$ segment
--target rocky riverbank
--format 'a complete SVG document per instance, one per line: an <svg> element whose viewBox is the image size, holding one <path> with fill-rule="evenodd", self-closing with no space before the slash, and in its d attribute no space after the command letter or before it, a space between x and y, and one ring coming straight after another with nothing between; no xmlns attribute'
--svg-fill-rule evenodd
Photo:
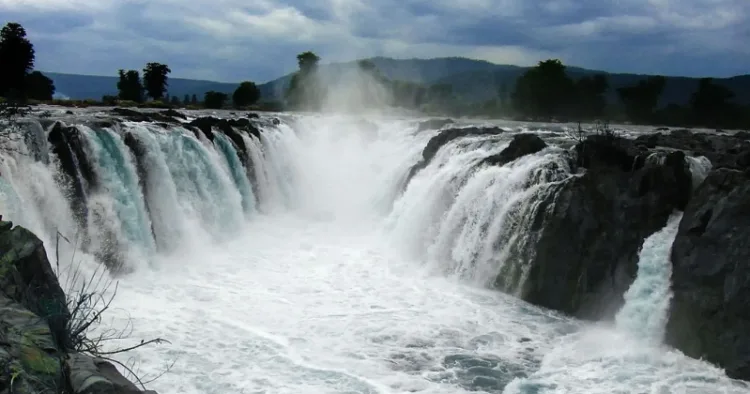
<svg viewBox="0 0 750 394"><path fill-rule="evenodd" d="M10 222L0 220L0 393L19 394L60 393L91 394L156 393L152 391L143 391L122 376L112 364L105 360L76 352L70 330L77 315L71 312L66 297L48 260L42 241L31 232Z"/></svg>
<svg viewBox="0 0 750 394"><path fill-rule="evenodd" d="M666 342L696 358L703 358L724 368L731 377L750 381L750 313L745 306L750 302L750 248L746 241L750 233L750 142L746 133L724 135L675 130L642 135L636 138L625 138L609 133L585 136L564 153L573 175L561 182L554 183L532 219L532 240L527 248L518 248L509 258L529 267L529 278L517 294L526 301L585 319L600 320L611 319L624 303L623 296L637 275L639 251L647 237L664 227L673 211L684 211L678 235L672 247L673 291ZM441 130L425 147L422 160L411 170L410 178L426 166L439 149L454 139L472 135L505 133L503 129L448 129ZM493 160L485 160L479 165L502 165L521 156L538 152L546 147L541 137L533 134L516 134L508 147Z"/></svg>

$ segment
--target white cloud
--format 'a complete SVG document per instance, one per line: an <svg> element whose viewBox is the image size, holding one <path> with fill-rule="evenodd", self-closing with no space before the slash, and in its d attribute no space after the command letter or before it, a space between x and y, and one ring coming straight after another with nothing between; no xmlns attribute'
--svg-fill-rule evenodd
<svg viewBox="0 0 750 394"><path fill-rule="evenodd" d="M41 69L113 75L119 67L138 67L156 58L171 65L175 76L230 80L249 78L264 81L293 70L296 66L295 54L304 50L314 50L326 61L337 61L370 56L419 57L464 56L500 63L528 65L549 57L558 57L571 64L592 68L609 68L624 72L623 67L633 67L633 71L682 74L714 69L716 73L728 73L750 68L748 19L750 15L750 0L620 0L614 3L595 0L377 0L322 0L312 3L307 0L11 0L0 0L0 14L24 24L37 48L38 64ZM637 62L624 54L640 53ZM712 58L696 59L695 54L710 54ZM680 61L687 56L692 62Z"/></svg>

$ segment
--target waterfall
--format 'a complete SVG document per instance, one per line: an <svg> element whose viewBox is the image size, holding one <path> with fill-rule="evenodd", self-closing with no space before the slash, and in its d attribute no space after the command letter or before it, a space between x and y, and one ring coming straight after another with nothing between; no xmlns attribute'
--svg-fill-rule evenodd
<svg viewBox="0 0 750 394"><path fill-rule="evenodd" d="M47 131L37 122L28 120L26 137L14 142L13 149L0 154L0 205L3 217L36 232L46 244L53 243L58 231L73 243L109 266L130 270L150 261L158 254L169 254L182 247L219 241L233 236L260 206L271 207L283 199L289 201L293 194L287 158L289 145L294 143L294 131L289 128L267 128L262 139L242 133L248 156L242 156L232 140L216 129L211 142L202 132L175 125L169 127L153 123L115 122L102 127L83 122L72 127L55 123ZM50 144L62 150L68 162L66 172ZM54 138L45 139L56 126Z"/></svg>
<svg viewBox="0 0 750 394"><path fill-rule="evenodd" d="M671 295L671 269L670 252L683 214L679 212L672 215L663 229L648 237L644 242L639 254L638 269L637 277L625 294L625 304L616 316L617 327L639 337L659 344L663 339Z"/></svg>
<svg viewBox="0 0 750 394"><path fill-rule="evenodd" d="M90 209L89 226L108 234L112 234L116 239L98 239L98 232L90 232L98 243L116 242L121 252L135 253L138 258L149 256L155 252L155 243L151 228L151 223L140 186L133 154L127 148L120 135L107 128L94 130L86 126L78 126L88 140L92 160L101 186L90 199ZM101 248L109 248L114 245L102 245Z"/></svg>
<svg viewBox="0 0 750 394"><path fill-rule="evenodd" d="M507 147L508 136L463 137L441 148L428 166L417 174L409 183L403 195L398 199L388 220L388 228L406 251L416 258L424 257L431 270L457 277L483 287L494 285L510 294L520 291L528 271L528 254L521 253L533 248L533 220L542 203L553 191L551 186L569 177L570 169L561 149L551 147L535 154L524 156L503 166L491 166L479 164L487 157L500 152Z"/></svg>
<svg viewBox="0 0 750 394"><path fill-rule="evenodd" d="M231 140L222 134L216 134L215 141L222 153L227 167L233 179L235 186L240 193L244 212L248 214L255 210L256 200L254 195L248 178L247 171L242 164L236 149Z"/></svg>

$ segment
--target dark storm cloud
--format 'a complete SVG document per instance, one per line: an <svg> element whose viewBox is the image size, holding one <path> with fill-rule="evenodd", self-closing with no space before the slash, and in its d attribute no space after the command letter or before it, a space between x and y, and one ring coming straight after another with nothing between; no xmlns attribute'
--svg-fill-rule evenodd
<svg viewBox="0 0 750 394"><path fill-rule="evenodd" d="M748 30L749 0L538 0L377 0L258 0L251 2L239 0L134 0L0 0L1 18L23 23L37 48L37 67L43 70L112 75L120 68L142 68L147 61L168 62L175 76L230 81L245 79L265 81L295 69L295 54L313 49L328 62L378 55L400 57L466 56L501 63L528 65L548 57L557 57L572 65L623 72L726 76L750 71L750 34Z"/></svg>

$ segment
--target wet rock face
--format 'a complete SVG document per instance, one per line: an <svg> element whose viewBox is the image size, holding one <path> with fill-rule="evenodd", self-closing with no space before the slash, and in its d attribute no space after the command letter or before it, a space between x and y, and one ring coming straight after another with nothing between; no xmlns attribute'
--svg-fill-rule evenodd
<svg viewBox="0 0 750 394"><path fill-rule="evenodd" d="M69 321L73 318L67 304L65 295L49 262L41 240L25 228L15 227L9 222L0 221L0 367L0 392L26 394L70 392L77 394L114 394L143 392L122 376L112 364L73 352L74 346L71 337Z"/></svg>
<svg viewBox="0 0 750 394"><path fill-rule="evenodd" d="M523 133L515 135L507 148L506 148L498 154L490 156L483 161L483 164L502 166L526 155L537 153L547 147L547 144L536 134Z"/></svg>
<svg viewBox="0 0 750 394"><path fill-rule="evenodd" d="M538 211L532 246L516 257L528 262L529 276L520 292L522 298L534 304L565 312L579 317L593 319L611 318L623 303L623 296L637 274L638 252L645 238L662 228L673 211L684 208L691 193L691 176L682 152L667 153L662 160L647 160L648 152L625 139L605 139L597 137L586 140L576 146L574 161L583 170L581 174L555 185Z"/></svg>
<svg viewBox="0 0 750 394"><path fill-rule="evenodd" d="M74 194L73 203L74 210L79 217L86 217L86 212L85 201L89 191L96 187L98 179L92 163L90 162L86 148L85 138L77 128L72 126L67 126L60 122L56 122L53 126L48 135L48 141L52 147L52 152L58 157L64 174L67 179L67 183L71 185Z"/></svg>
<svg viewBox="0 0 750 394"><path fill-rule="evenodd" d="M685 210L672 250L671 258L673 267L672 282L673 295L667 330L667 342L692 357L701 358L725 368L730 377L746 380L750 379L750 275L750 178L742 171L723 168L711 171L695 193Z"/></svg>
<svg viewBox="0 0 750 394"><path fill-rule="evenodd" d="M4 369L0 374L0 389L13 387L12 393L34 393L57 392L56 388L64 387L64 376L62 368L63 355L45 319L33 313L22 305L12 300L0 292L0 364Z"/></svg>
<svg viewBox="0 0 750 394"><path fill-rule="evenodd" d="M70 317L70 313L67 307L65 295L49 262L42 241L29 231L22 227L12 228L12 222L0 222L0 289L5 296L34 313L47 319L53 336L60 342L56 343L62 347L66 345L63 341L65 337L65 328Z"/></svg>

